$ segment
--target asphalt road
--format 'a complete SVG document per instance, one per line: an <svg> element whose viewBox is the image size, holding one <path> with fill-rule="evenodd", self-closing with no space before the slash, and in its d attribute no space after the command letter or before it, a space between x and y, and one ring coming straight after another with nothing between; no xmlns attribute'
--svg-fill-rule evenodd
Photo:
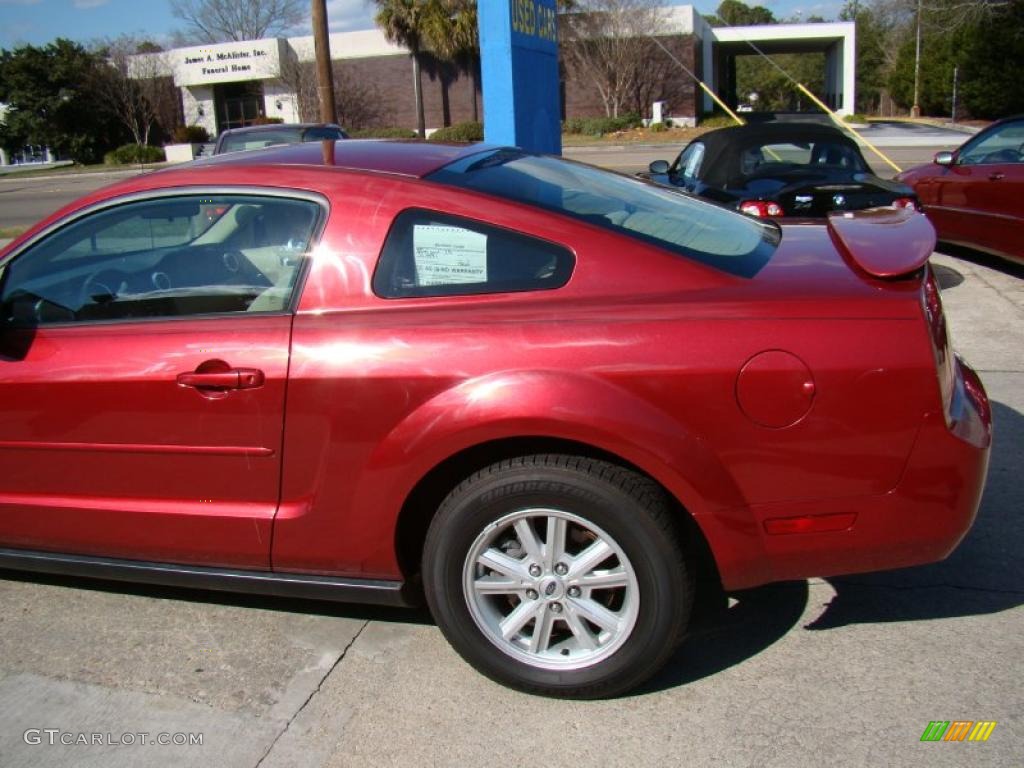
<svg viewBox="0 0 1024 768"><path fill-rule="evenodd" d="M61 174L45 177L21 178L16 174L0 177L0 228L30 225L79 197L137 172L131 171L88 174ZM646 169L650 162L659 159L672 160L681 147L667 144L662 146L620 147L612 146L567 148L563 154L567 157L622 172L631 173ZM902 168L930 161L936 151L949 147L947 142L920 147L884 148L884 152ZM896 172L879 158L865 150L865 156L876 173L888 179ZM962 135L953 134L956 140L963 139Z"/></svg>

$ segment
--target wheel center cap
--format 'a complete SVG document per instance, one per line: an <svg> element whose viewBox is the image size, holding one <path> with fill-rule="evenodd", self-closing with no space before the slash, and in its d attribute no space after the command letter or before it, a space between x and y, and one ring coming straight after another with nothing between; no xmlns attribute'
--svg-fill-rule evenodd
<svg viewBox="0 0 1024 768"><path fill-rule="evenodd" d="M565 589L560 579L553 576L548 576L540 581L538 592L545 600L552 601L563 599L565 593Z"/></svg>

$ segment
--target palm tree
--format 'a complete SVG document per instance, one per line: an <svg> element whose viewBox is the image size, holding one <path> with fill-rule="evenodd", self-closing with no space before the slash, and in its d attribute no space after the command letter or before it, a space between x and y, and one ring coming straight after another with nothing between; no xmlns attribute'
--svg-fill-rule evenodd
<svg viewBox="0 0 1024 768"><path fill-rule="evenodd" d="M472 104L474 121L478 121L477 86L477 63L479 55L479 45L477 0L437 0L435 7L425 20L424 35L431 49L441 58L452 62L460 61L461 67L472 77Z"/></svg>
<svg viewBox="0 0 1024 768"><path fill-rule="evenodd" d="M424 44L425 31L430 17L439 13L440 0L375 0L378 10L374 21L382 30L385 36L390 42L402 45L409 49L413 63L414 92L416 104L418 133L422 139L425 135L425 121L419 57Z"/></svg>

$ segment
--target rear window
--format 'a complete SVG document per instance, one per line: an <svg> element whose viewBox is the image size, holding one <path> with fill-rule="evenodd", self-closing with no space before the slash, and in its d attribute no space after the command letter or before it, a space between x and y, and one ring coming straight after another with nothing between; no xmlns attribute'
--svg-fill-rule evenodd
<svg viewBox="0 0 1024 768"><path fill-rule="evenodd" d="M839 169L855 172L864 172L868 171L857 150L853 147L841 142L825 140L819 141L778 142L748 147L742 150L740 158L741 173L746 176L770 175L774 173L784 173L802 169L824 168Z"/></svg>
<svg viewBox="0 0 1024 768"><path fill-rule="evenodd" d="M321 126L306 128L299 126L282 126L271 129L254 131L245 131L235 134L227 134L224 138L220 149L221 153L250 150L285 144L291 144L328 139L338 140L346 137L344 133L335 127Z"/></svg>
<svg viewBox="0 0 1024 768"><path fill-rule="evenodd" d="M654 245L736 275L751 277L768 261L780 239L780 231L776 225L755 219L634 178L549 156L529 155L518 150L499 149L463 158L428 175L429 180L485 193L554 211Z"/></svg>

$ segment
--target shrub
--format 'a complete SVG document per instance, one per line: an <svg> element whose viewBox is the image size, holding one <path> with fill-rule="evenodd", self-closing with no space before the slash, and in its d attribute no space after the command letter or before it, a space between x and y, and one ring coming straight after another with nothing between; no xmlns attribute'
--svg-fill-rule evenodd
<svg viewBox="0 0 1024 768"><path fill-rule="evenodd" d="M854 113L844 117L843 119L845 122L857 124L866 124L869 122L869 118L866 115L858 113Z"/></svg>
<svg viewBox="0 0 1024 768"><path fill-rule="evenodd" d="M162 148L145 145L127 144L104 154L104 163L110 165L121 165L164 162L165 154Z"/></svg>
<svg viewBox="0 0 1024 768"><path fill-rule="evenodd" d="M413 139L418 138L418 134L414 131L406 128L396 127L386 127L364 128L356 130L348 131L349 135L353 138L374 138L397 139Z"/></svg>
<svg viewBox="0 0 1024 768"><path fill-rule="evenodd" d="M635 127L641 124L640 115L633 113L629 113L618 117L594 117L582 118L578 117L567 119L563 124L563 131L568 134L578 134L594 136L598 136Z"/></svg>
<svg viewBox="0 0 1024 768"><path fill-rule="evenodd" d="M668 127L664 122L650 124L649 129L651 132L658 133L666 131Z"/></svg>
<svg viewBox="0 0 1024 768"><path fill-rule="evenodd" d="M209 142L209 136L206 128L198 125L181 125L176 127L173 133L173 138L176 143L187 143L192 144Z"/></svg>
<svg viewBox="0 0 1024 768"><path fill-rule="evenodd" d="M264 125L281 124L284 122L283 118L277 117L269 117L261 115L251 121L250 125Z"/></svg>
<svg viewBox="0 0 1024 768"><path fill-rule="evenodd" d="M428 138L432 141L465 141L470 142L483 140L484 134L482 123L469 121L457 124L437 130Z"/></svg>
<svg viewBox="0 0 1024 768"><path fill-rule="evenodd" d="M716 113L711 115L707 115L701 118L699 122L700 127L711 129L729 127L739 125L730 116L720 113Z"/></svg>

